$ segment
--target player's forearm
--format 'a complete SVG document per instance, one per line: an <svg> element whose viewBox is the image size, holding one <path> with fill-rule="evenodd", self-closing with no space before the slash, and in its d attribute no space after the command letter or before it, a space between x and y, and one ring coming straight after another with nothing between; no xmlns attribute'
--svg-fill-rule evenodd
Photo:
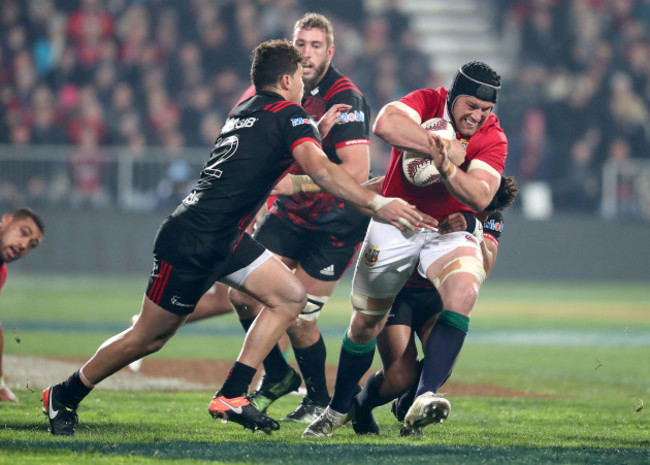
<svg viewBox="0 0 650 465"><path fill-rule="evenodd" d="M332 163L324 163L316 169L310 171L309 175L314 181L320 187L336 197L352 203L362 208L366 209L370 207L373 199L376 194L364 188L358 183L344 170L339 166Z"/></svg>
<svg viewBox="0 0 650 465"><path fill-rule="evenodd" d="M474 211L482 211L488 206L494 194L494 190L487 181L467 173L455 167L451 162L448 167L444 170L442 178L443 182L452 196L465 205L469 207Z"/></svg>

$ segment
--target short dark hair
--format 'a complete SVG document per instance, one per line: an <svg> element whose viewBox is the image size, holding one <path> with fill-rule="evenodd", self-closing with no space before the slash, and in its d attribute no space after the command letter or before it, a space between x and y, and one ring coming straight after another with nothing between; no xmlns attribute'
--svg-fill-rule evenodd
<svg viewBox="0 0 650 465"><path fill-rule="evenodd" d="M267 86L276 86L283 75L293 75L300 64L304 64L304 59L300 52L288 40L272 40L261 43L253 50L252 64L250 72L251 80L257 92Z"/></svg>
<svg viewBox="0 0 650 465"><path fill-rule="evenodd" d="M518 194L519 190L516 184L516 182L513 176L502 176L499 187L490 203L485 209L485 211L494 212L500 212L512 206Z"/></svg>
<svg viewBox="0 0 650 465"><path fill-rule="evenodd" d="M16 210L11 213L13 220L21 220L31 218L39 229L42 235L45 230L45 225L43 220L41 216L34 210L28 207L23 207Z"/></svg>

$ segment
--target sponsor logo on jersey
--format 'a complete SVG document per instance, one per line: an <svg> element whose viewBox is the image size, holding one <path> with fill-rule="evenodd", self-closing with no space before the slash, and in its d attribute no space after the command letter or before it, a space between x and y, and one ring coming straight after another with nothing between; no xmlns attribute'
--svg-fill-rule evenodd
<svg viewBox="0 0 650 465"><path fill-rule="evenodd" d="M371 244L364 252L364 258L366 265L370 266L374 266L378 260L379 253L380 253L379 249L375 246Z"/></svg>
<svg viewBox="0 0 650 465"><path fill-rule="evenodd" d="M253 127L258 118L252 117L242 119L238 118L228 118L224 124L221 130L220 134L226 133L236 129Z"/></svg>
<svg viewBox="0 0 650 465"><path fill-rule="evenodd" d="M355 111L341 114L337 119L339 120L339 124L354 122L365 122L365 115L363 111Z"/></svg>
<svg viewBox="0 0 650 465"><path fill-rule="evenodd" d="M317 127L316 123L310 118L300 117L296 118L292 118L291 121L292 126L294 127L305 124L309 124L315 126L313 127Z"/></svg>
<svg viewBox="0 0 650 465"><path fill-rule="evenodd" d="M495 219L490 219L484 223L484 229L486 229L498 232L502 232L504 226L503 222L497 221L493 220Z"/></svg>

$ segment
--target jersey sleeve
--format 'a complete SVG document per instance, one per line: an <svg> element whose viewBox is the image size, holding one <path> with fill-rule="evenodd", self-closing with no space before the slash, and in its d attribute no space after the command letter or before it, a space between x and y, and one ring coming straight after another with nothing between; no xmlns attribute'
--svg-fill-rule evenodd
<svg viewBox="0 0 650 465"><path fill-rule="evenodd" d="M289 151L291 152L298 145L306 141L312 141L320 148L322 147L320 138L316 124L299 105L293 104L285 108L283 117L285 118L284 125L285 133Z"/></svg>
<svg viewBox="0 0 650 465"><path fill-rule="evenodd" d="M496 212L489 216L483 225L483 234L491 236L497 244L499 242L501 234L503 230L504 224L503 216L500 212Z"/></svg>
<svg viewBox="0 0 650 465"><path fill-rule="evenodd" d="M416 89L397 101L413 109L420 115L421 121L425 121L435 116L439 111L440 106L444 101L439 90L429 89Z"/></svg>
<svg viewBox="0 0 650 465"><path fill-rule="evenodd" d="M328 108L330 108L335 104L341 103L350 105L352 108L347 112L341 115L338 122L332 128L330 132L330 139L337 149L343 147L354 145L368 145L370 142L370 109L362 95L356 92L350 91L345 91L334 95L328 102Z"/></svg>

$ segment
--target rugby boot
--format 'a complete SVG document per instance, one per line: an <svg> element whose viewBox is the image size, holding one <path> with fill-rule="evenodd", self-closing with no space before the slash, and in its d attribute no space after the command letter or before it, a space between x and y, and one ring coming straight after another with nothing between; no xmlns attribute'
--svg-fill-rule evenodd
<svg viewBox="0 0 650 465"><path fill-rule="evenodd" d="M78 417L75 409L69 408L62 403L58 401L56 394L61 385L54 385L46 388L42 393L42 409L49 421L50 426L49 430L52 435L71 436L75 435L75 426L78 422Z"/></svg>
<svg viewBox="0 0 650 465"><path fill-rule="evenodd" d="M334 431L334 430L344 425L348 421L350 416L349 413L340 413L335 411L328 405L320 416L313 421L305 430L302 435L302 438L331 437Z"/></svg>
<svg viewBox="0 0 650 465"><path fill-rule="evenodd" d="M404 437L408 437L417 436L423 437L425 436L423 431L422 428L412 427L403 425L400 430L400 436Z"/></svg>
<svg viewBox="0 0 650 465"><path fill-rule="evenodd" d="M306 397L305 397L297 408L286 416L282 421L292 421L310 424L324 411L328 404L328 403L319 404Z"/></svg>
<svg viewBox="0 0 650 465"><path fill-rule="evenodd" d="M271 404L278 399L294 391L297 391L301 384L302 380L298 372L293 368L289 366L289 370L283 379L277 382L270 382L265 374L258 389L249 396L250 402L258 411L265 413Z"/></svg>
<svg viewBox="0 0 650 465"><path fill-rule="evenodd" d="M217 392L211 401L209 408L209 412L214 419L221 418L223 422L231 421L239 424L253 431L262 431L268 434L280 428L279 423L273 419L255 409L251 404L248 398L244 397L228 398L224 397L220 392Z"/></svg>
<svg viewBox="0 0 650 465"><path fill-rule="evenodd" d="M404 418L404 426L411 428L422 428L432 423L441 423L446 420L450 412L450 404L448 400L431 392L426 392L416 398L406 414Z"/></svg>
<svg viewBox="0 0 650 465"><path fill-rule="evenodd" d="M375 418L371 409L363 408L359 407L359 405L356 397L355 396L351 412L351 420L353 429L357 435L363 435L372 434L379 435L379 426Z"/></svg>

